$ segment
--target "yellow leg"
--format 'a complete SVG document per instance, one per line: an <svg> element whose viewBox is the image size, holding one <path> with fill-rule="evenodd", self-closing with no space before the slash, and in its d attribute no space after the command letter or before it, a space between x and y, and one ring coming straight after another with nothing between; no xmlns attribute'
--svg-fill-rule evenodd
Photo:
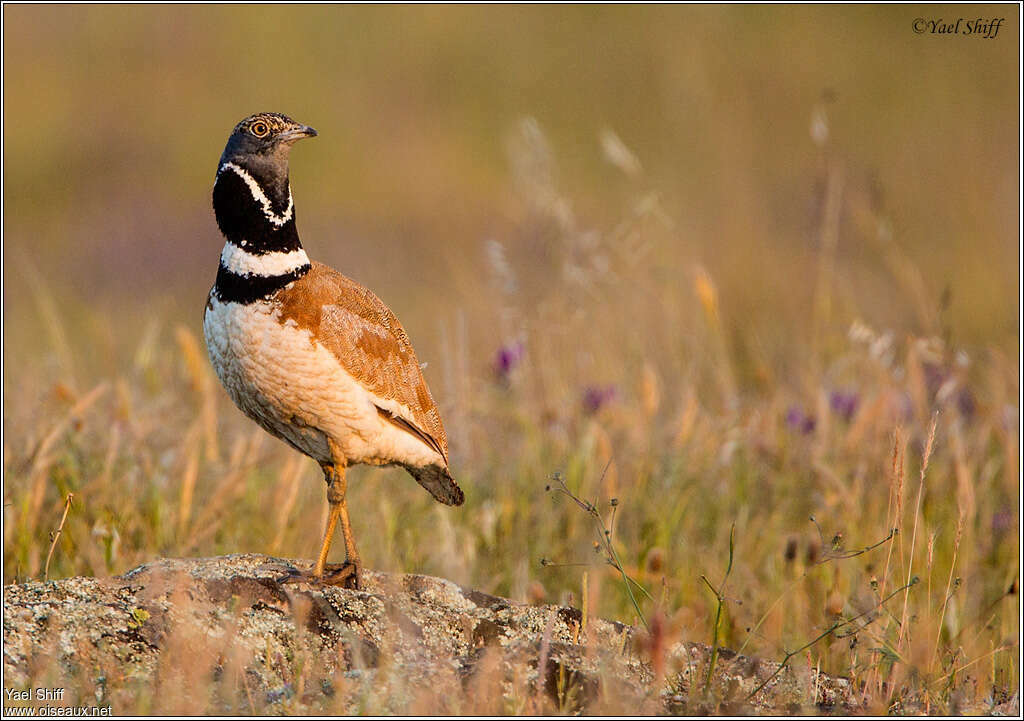
<svg viewBox="0 0 1024 721"><path fill-rule="evenodd" d="M347 509L346 495L347 489L346 468L342 466L324 464L323 468L327 485L327 498L330 508L327 526L319 555L312 574L317 581L324 581L327 559L335 530L340 518L346 549L346 563L341 572L333 573L327 583L341 583L358 588L361 565L356 548Z"/></svg>
<svg viewBox="0 0 1024 721"><path fill-rule="evenodd" d="M338 520L339 516L343 511L343 504L331 504L330 506L328 522L318 559L314 568L313 573L314 578L319 580L323 578L324 572L329 551Z"/></svg>
<svg viewBox="0 0 1024 721"><path fill-rule="evenodd" d="M346 550L346 562L354 567L358 586L358 577L362 567L361 561L355 546L354 535L352 531L349 519L346 500L343 498L338 507Z"/></svg>

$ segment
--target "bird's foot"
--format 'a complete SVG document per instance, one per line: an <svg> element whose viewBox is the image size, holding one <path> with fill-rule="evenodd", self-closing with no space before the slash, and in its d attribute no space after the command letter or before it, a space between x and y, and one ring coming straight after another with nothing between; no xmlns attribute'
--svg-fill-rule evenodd
<svg viewBox="0 0 1024 721"><path fill-rule="evenodd" d="M282 584L295 583L307 583L313 585L323 585L336 586L356 590L360 590L361 565L348 562L341 564L328 564L321 576L317 576L312 569L306 570L290 569L286 575L278 579L278 583Z"/></svg>
<svg viewBox="0 0 1024 721"><path fill-rule="evenodd" d="M328 565L325 569L321 583L338 586L355 590L359 590L361 586L360 580L362 569L361 564L354 563L346 561L345 563Z"/></svg>

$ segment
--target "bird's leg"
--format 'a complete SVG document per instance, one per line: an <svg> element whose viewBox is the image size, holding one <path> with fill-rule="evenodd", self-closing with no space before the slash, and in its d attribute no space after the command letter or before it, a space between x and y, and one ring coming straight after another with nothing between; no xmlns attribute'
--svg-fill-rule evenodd
<svg viewBox="0 0 1024 721"><path fill-rule="evenodd" d="M336 487L338 474L335 465L324 464L323 468L327 485L327 498L329 505L329 515L320 552L312 573L313 577L318 580L323 580L327 559L334 534L341 511L344 498L344 486L346 482L343 469L341 473L341 480L342 488L339 499Z"/></svg>
<svg viewBox="0 0 1024 721"><path fill-rule="evenodd" d="M346 499L347 481L344 466L331 463L322 463L322 467L327 485L327 498L329 505L329 515L320 551L316 563L310 572L296 572L281 580L285 582L303 580L309 580L330 585L339 585L358 589L361 566L355 547L347 511ZM343 566L328 569L327 562L332 540L340 518L346 546L347 560Z"/></svg>
<svg viewBox="0 0 1024 721"><path fill-rule="evenodd" d="M314 578L330 585L341 585L352 588L358 588L361 565L355 547L347 510L346 494L347 490L346 469L344 465L326 464L323 466L327 483L327 498L330 508L327 527L323 544L313 574ZM327 558L334 532L340 519L346 547L346 563L339 569L327 570Z"/></svg>
<svg viewBox="0 0 1024 721"><path fill-rule="evenodd" d="M337 506L332 506L332 510L337 507L342 529L346 551L346 566L351 568L353 583L352 587L358 589L360 584L360 577L362 569L362 564L356 548L347 508L346 494L347 486L343 469L342 468L340 490L340 500ZM329 500L332 492L328 490Z"/></svg>

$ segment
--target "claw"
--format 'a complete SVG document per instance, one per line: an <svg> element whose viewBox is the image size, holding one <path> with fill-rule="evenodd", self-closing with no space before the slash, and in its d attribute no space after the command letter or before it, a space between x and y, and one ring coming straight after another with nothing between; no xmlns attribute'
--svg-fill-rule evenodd
<svg viewBox="0 0 1024 721"><path fill-rule="evenodd" d="M359 590L360 586L360 582L361 568L355 564L346 562L336 569L326 568L321 583L328 585L332 585L355 590Z"/></svg>
<svg viewBox="0 0 1024 721"><path fill-rule="evenodd" d="M312 569L303 571L294 568L289 570L287 574L277 579L278 584L305 583L312 585L319 585L336 586L356 590L360 590L360 582L361 568L355 564L347 562L339 565L332 564L325 567L322 577L315 575Z"/></svg>

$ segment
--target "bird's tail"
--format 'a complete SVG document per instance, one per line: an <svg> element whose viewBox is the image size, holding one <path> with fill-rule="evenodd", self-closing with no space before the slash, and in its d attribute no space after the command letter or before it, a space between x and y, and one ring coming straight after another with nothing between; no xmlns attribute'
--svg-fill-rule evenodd
<svg viewBox="0 0 1024 721"><path fill-rule="evenodd" d="M425 488L438 501L444 504L454 506L462 505L464 501L464 493L452 477L448 469L442 466L431 464L433 465L418 467L406 466L406 468L419 484Z"/></svg>

